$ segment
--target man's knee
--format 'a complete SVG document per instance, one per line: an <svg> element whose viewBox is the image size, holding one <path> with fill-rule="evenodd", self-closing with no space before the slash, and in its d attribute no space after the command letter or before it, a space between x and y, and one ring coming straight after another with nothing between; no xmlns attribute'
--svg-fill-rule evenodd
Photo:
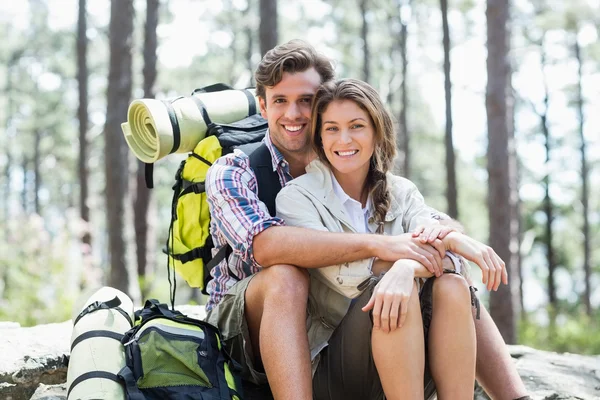
<svg viewBox="0 0 600 400"><path fill-rule="evenodd" d="M436 279L433 286L433 299L434 303L441 302L445 304L452 304L453 306L464 307L470 307L471 303L470 298L471 295L468 283L465 278L457 274L447 273Z"/></svg>
<svg viewBox="0 0 600 400"><path fill-rule="evenodd" d="M295 303L300 302L306 303L308 298L309 284L309 275L306 269L296 267L291 265L283 264L276 265L263 269L260 274L263 281L265 298L266 299L270 298L281 302L286 301L290 301Z"/></svg>

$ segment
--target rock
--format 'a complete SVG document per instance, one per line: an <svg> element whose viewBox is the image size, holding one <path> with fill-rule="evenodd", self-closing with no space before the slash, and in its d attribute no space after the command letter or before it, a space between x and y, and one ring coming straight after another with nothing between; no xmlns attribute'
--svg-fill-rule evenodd
<svg viewBox="0 0 600 400"><path fill-rule="evenodd" d="M72 327L70 320L60 324L43 325L29 328L21 328L17 324L3 323L0 328L0 399L5 400L66 400L66 373L68 364L70 339ZM533 399L538 400L575 400L600 399L600 356L585 356L574 354L561 354L537 350L524 346L508 346L520 374ZM178 308L187 315L200 319L205 315L203 306L183 306ZM489 399L479 387L475 399Z"/></svg>
<svg viewBox="0 0 600 400"><path fill-rule="evenodd" d="M66 381L72 325L70 321L57 324L38 325L34 327L22 328L17 325L4 324L0 329L0 399L7 400L20 400L29 399L40 383L51 385L60 384Z"/></svg>
<svg viewBox="0 0 600 400"><path fill-rule="evenodd" d="M511 356L516 359L517 368L528 390L532 391L534 399L562 400L573 399L600 399L600 356L588 356L566 353L561 354L536 350L525 346L510 346Z"/></svg>
<svg viewBox="0 0 600 400"><path fill-rule="evenodd" d="M66 400L67 398L66 394L67 392L66 384L56 385L44 385L42 382L38 387L38 388L33 395L30 400Z"/></svg>

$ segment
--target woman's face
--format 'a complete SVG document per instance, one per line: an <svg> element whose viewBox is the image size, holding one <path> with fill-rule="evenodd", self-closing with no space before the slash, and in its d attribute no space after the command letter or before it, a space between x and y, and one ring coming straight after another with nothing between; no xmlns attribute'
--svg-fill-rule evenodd
<svg viewBox="0 0 600 400"><path fill-rule="evenodd" d="M338 100L329 104L323 113L321 134L324 152L335 173L346 175L351 175L357 178L366 179L369 169L370 161L374 151L375 141L375 134L374 127L367 112L360 108L353 100Z"/></svg>

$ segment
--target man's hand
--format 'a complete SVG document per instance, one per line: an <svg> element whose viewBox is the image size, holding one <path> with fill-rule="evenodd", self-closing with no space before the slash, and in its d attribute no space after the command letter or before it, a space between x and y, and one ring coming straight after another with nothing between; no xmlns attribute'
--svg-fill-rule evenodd
<svg viewBox="0 0 600 400"><path fill-rule="evenodd" d="M443 240L447 235L447 234L457 230L452 226L446 225L442 225L438 223L434 223L436 224L421 225L412 233L413 239L418 237L421 243L433 243L437 239Z"/></svg>
<svg viewBox="0 0 600 400"><path fill-rule="evenodd" d="M437 239L430 243L423 243L417 238L413 238L411 233L401 234L402 235L393 236L373 235L379 242L376 256L386 261L390 261L394 262L400 259L411 259L419 262L433 274L438 277L443 273L442 260L445 256L445 248L444 244L441 240Z"/></svg>
<svg viewBox="0 0 600 400"><path fill-rule="evenodd" d="M482 271L482 281L486 285L488 290L497 290L501 282L508 285L508 280L506 268L504 261L500 258L492 248L465 235L457 232L451 232L445 237L444 242L446 249L464 257L468 260L477 264Z"/></svg>
<svg viewBox="0 0 600 400"><path fill-rule="evenodd" d="M414 277L414 268L411 263L404 260L398 260L392 267L381 279L375 287L372 295L368 303L361 309L366 312L372 309L373 323L375 329L380 329L386 333L402 327L407 315L408 307L408 303L413 289Z"/></svg>

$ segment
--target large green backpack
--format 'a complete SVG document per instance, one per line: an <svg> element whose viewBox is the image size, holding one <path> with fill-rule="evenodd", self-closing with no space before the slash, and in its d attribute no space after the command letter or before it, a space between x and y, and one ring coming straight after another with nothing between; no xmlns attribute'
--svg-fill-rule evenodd
<svg viewBox="0 0 600 400"><path fill-rule="evenodd" d="M162 400L166 399L179 400L189 399L206 400L242 400L242 385L240 375L240 366L230 358L217 328L203 321L190 318L155 300L147 300L143 309L135 313L136 317L134 327L125 334L122 340L125 351L126 364L119 373L119 377L124 383L127 400Z"/></svg>
<svg viewBox="0 0 600 400"><path fill-rule="evenodd" d="M214 246L209 230L210 226L210 214L205 191L205 180L208 169L218 158L238 148L249 155L251 165L257 177L259 197L267 206L273 216L275 211L275 198L281 187L277 173L272 168L271 154L265 144L261 142L267 130L267 120L256 114L235 123L229 124L215 124L208 120L207 136L197 144L194 150L181 164L176 174L171 211L171 220L167 244L168 270L172 271L171 266L182 276L191 287L200 288L203 294L207 294L206 287L211 278L209 271L231 253L231 246L223 246L213 258L212 253ZM169 271L169 280L171 284L171 303L173 303L176 289L176 279L173 271L173 282Z"/></svg>

